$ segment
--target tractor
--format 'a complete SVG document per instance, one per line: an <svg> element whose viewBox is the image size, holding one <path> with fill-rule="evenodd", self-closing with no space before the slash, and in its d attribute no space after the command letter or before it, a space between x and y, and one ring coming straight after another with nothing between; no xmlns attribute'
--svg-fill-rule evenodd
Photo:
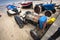
<svg viewBox="0 0 60 40"><path fill-rule="evenodd" d="M49 17L56 12L55 8L55 4L36 4L35 8L34 6L34 11L39 14L44 11L45 12L45 16L48 16Z"/></svg>

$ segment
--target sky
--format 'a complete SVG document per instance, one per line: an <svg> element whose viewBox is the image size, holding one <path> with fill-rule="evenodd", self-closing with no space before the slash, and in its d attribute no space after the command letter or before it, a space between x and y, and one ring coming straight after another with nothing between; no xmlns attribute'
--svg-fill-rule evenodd
<svg viewBox="0 0 60 40"><path fill-rule="evenodd" d="M3 5L10 3L11 3L22 1L26 1L24 0L0 0L0 6ZM49 0L39 0L42 1L51 1ZM59 1L57 0L52 0L55 1ZM33 1L34 0L32 0L32 1Z"/></svg>
<svg viewBox="0 0 60 40"><path fill-rule="evenodd" d="M25 1L23 0L0 0L0 5L9 4L7 3L12 3L20 1Z"/></svg>

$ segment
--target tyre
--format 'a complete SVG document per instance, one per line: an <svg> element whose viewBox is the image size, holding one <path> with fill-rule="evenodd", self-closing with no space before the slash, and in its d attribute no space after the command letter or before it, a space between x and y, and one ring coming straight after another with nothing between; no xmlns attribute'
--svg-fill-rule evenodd
<svg viewBox="0 0 60 40"><path fill-rule="evenodd" d="M45 16L51 17L50 16L52 15L52 12L50 11L45 11Z"/></svg>
<svg viewBox="0 0 60 40"><path fill-rule="evenodd" d="M22 20L21 20L19 16L14 16L14 18L16 22L19 26L21 28L23 28L24 24Z"/></svg>
<svg viewBox="0 0 60 40"><path fill-rule="evenodd" d="M34 7L34 12L38 13L39 15L41 8L42 7L37 6Z"/></svg>
<svg viewBox="0 0 60 40"><path fill-rule="evenodd" d="M40 40L40 39L37 33L33 30L31 30L30 33L33 39L36 40Z"/></svg>
<svg viewBox="0 0 60 40"><path fill-rule="evenodd" d="M56 10L55 9L50 11L54 12L52 13L55 14Z"/></svg>
<svg viewBox="0 0 60 40"><path fill-rule="evenodd" d="M40 5L36 5L34 8L34 11L39 14L39 13L44 11L45 10L43 6L41 5L43 4L38 4Z"/></svg>

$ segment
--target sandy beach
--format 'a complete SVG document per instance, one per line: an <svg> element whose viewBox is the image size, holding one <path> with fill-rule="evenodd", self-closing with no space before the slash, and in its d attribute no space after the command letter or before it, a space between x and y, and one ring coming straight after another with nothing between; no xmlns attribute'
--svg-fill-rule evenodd
<svg viewBox="0 0 60 40"><path fill-rule="evenodd" d="M30 24L25 25L24 28L20 29L18 25L16 23L14 19L14 16L9 17L6 12L7 11L6 6L7 5L2 5L4 6L0 6L0 15L2 15L0 18L0 40L33 40L31 36L30 35L30 30L36 28ZM60 2L59 0L57 3L55 0L55 3L60 4L59 2Z"/></svg>

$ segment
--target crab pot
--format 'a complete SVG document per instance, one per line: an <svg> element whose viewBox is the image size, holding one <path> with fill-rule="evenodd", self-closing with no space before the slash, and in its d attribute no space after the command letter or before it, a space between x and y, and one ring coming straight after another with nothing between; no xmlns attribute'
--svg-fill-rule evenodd
<svg viewBox="0 0 60 40"><path fill-rule="evenodd" d="M46 10L44 14L46 15L44 16L50 17L52 15L52 11L48 10L47 11Z"/></svg>
<svg viewBox="0 0 60 40"><path fill-rule="evenodd" d="M42 4L39 4L34 7L34 11L39 14L40 12L44 11L44 6L43 8Z"/></svg>

